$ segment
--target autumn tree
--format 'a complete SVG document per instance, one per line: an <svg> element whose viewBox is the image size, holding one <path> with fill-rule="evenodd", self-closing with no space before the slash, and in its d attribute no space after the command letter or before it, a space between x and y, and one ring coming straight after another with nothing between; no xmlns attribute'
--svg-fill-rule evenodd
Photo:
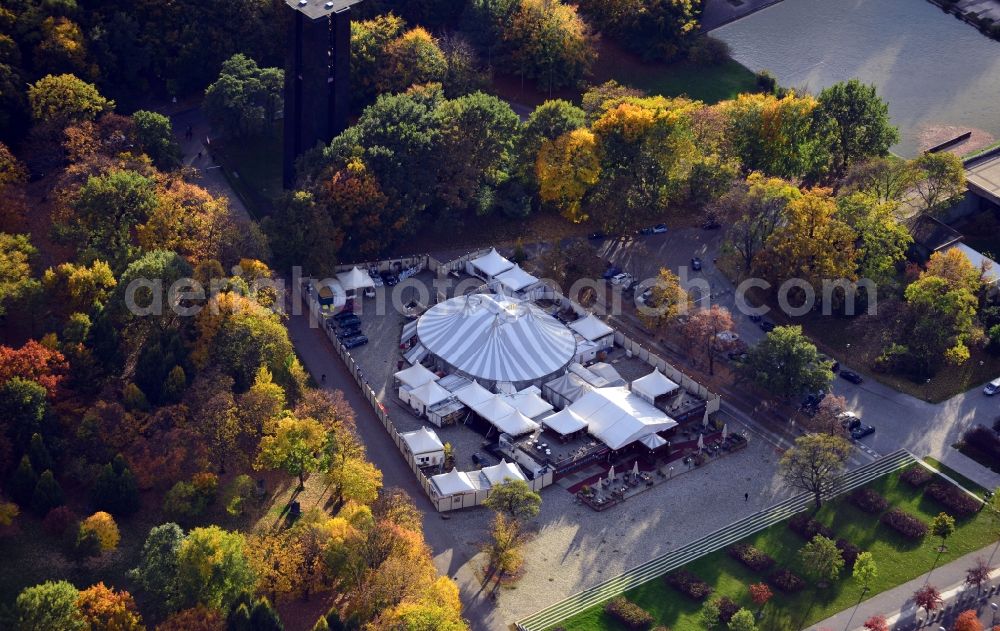
<svg viewBox="0 0 1000 631"><path fill-rule="evenodd" d="M597 151L597 143L595 135L588 129L574 129L552 140L543 141L537 155L535 166L535 174L539 184L539 196L543 202L551 204L561 212L564 217L575 223L585 221L589 216L582 210L582 201L587 192L597 183L600 175L600 161Z"/></svg>
<svg viewBox="0 0 1000 631"><path fill-rule="evenodd" d="M934 586L929 584L925 584L916 591L913 596L914 603L918 608L923 608L928 615L939 608L943 602L942 597L938 589Z"/></svg>
<svg viewBox="0 0 1000 631"><path fill-rule="evenodd" d="M355 448L342 439L337 439L333 451L333 455L326 473L326 478L333 486L332 496L336 507L341 507L345 501L351 500L363 504L369 504L374 501L382 485L382 472L364 458L363 452L358 453Z"/></svg>
<svg viewBox="0 0 1000 631"><path fill-rule="evenodd" d="M286 397L284 389L278 384L273 381L272 373L263 365L258 368L253 384L248 391L238 396L238 412L244 425L254 435L259 436L272 431L274 422L278 419L285 407Z"/></svg>
<svg viewBox="0 0 1000 631"><path fill-rule="evenodd" d="M773 597L773 593L768 585L763 582L750 584L749 589L751 599L758 607L758 612L760 612L766 604Z"/></svg>
<svg viewBox="0 0 1000 631"><path fill-rule="evenodd" d="M719 335L725 332L731 332L734 328L734 321L728 309L713 304L709 309L699 309L693 312L682 326L682 334L702 358L707 361L710 375L714 375L714 365L716 356L734 348L735 340L730 337Z"/></svg>
<svg viewBox="0 0 1000 631"><path fill-rule="evenodd" d="M711 206L719 219L727 219L732 223L727 232L727 242L739 257L744 273L749 273L760 252L773 233L784 223L786 208L789 202L800 197L801 193L796 186L778 178L767 178L759 173L753 173L743 182L737 182Z"/></svg>
<svg viewBox="0 0 1000 631"><path fill-rule="evenodd" d="M181 542L176 556L177 570L176 582L178 603L182 606L201 604L217 609L224 608L242 592L251 590L255 581L255 576L246 554L246 545L243 535L237 532L228 532L215 525L204 528L195 528Z"/></svg>
<svg viewBox="0 0 1000 631"><path fill-rule="evenodd" d="M53 309L65 315L75 312L87 314L104 305L117 283L113 272L107 261L95 260L89 265L70 263L63 263L47 269L42 278L43 285Z"/></svg>
<svg viewBox="0 0 1000 631"><path fill-rule="evenodd" d="M915 173L915 189L924 205L923 213L938 214L957 201L965 192L965 171L962 161L956 154L946 152L924 153L911 163Z"/></svg>
<svg viewBox="0 0 1000 631"><path fill-rule="evenodd" d="M327 435L320 423L312 418L299 418L289 415L278 420L273 433L264 436L260 442L259 451L255 465L258 468L280 469L293 476L298 476L299 488L304 488L305 474L323 470L329 463L327 448Z"/></svg>
<svg viewBox="0 0 1000 631"><path fill-rule="evenodd" d="M66 125L87 120L92 120L102 113L114 109L115 103L101 96L95 86L70 74L44 76L29 87L28 94L32 116L36 122L60 132Z"/></svg>
<svg viewBox="0 0 1000 631"><path fill-rule="evenodd" d="M242 455L237 449L234 453L233 447L243 430L240 424L234 397L232 393L233 381L229 376L210 371L199 375L189 390L187 397L191 409L198 410L199 422L196 430L204 437L220 468L224 468L226 462Z"/></svg>
<svg viewBox="0 0 1000 631"><path fill-rule="evenodd" d="M145 631L138 609L131 595L126 591L117 591L104 585L102 581L79 592L76 603L81 615L88 625L91 631Z"/></svg>
<svg viewBox="0 0 1000 631"><path fill-rule="evenodd" d="M807 434L796 439L794 446L785 452L780 461L780 470L785 483L795 489L813 494L816 508L821 506L823 494L828 492L840 478L846 466L846 461L852 450L851 444L843 438L824 434Z"/></svg>
<svg viewBox="0 0 1000 631"><path fill-rule="evenodd" d="M939 553L947 550L945 543L948 538L954 533L956 525L954 518L945 512L941 512L931 520L931 533L941 539L941 544L938 549Z"/></svg>
<svg viewBox="0 0 1000 631"><path fill-rule="evenodd" d="M382 58L379 63L377 84L379 92L400 92L414 84L441 82L446 78L448 67L447 60L437 41L428 31L421 27L416 27L389 41L385 46Z"/></svg>
<svg viewBox="0 0 1000 631"><path fill-rule="evenodd" d="M92 532L99 542L102 553L103 552L113 551L117 547L120 540L120 535L118 527L112 516L108 513L99 510L82 521L80 525L81 532Z"/></svg>
<svg viewBox="0 0 1000 631"><path fill-rule="evenodd" d="M845 397L829 393L817 405L810 421L810 425L818 431L826 434L849 438L849 432L842 422L844 419L843 414L848 411L848 405Z"/></svg>
<svg viewBox="0 0 1000 631"><path fill-rule="evenodd" d="M543 143L554 141L563 135L586 126L585 112L571 103L560 98L546 101L533 110L524 124L517 140L516 152L517 158L512 166L525 183L537 185L534 167Z"/></svg>
<svg viewBox="0 0 1000 631"><path fill-rule="evenodd" d="M878 283L890 282L895 274L897 264L904 260L906 252L913 240L907 228L896 219L897 204L893 202L878 202L876 198L862 193L854 193L849 195L843 195L837 198L837 218L847 224L853 230L857 240L857 273L859 277L870 279Z"/></svg>
<svg viewBox="0 0 1000 631"><path fill-rule="evenodd" d="M233 241L239 238L236 226L237 220L225 196L214 196L203 188L179 178L172 178L157 188L156 204L150 210L144 222L137 226L136 234L139 244L146 250L169 250L181 255L194 265L204 260L223 260Z"/></svg>
<svg viewBox="0 0 1000 631"><path fill-rule="evenodd" d="M388 45L400 35L405 27L405 21L391 12L368 20L351 20L351 45L350 66L352 82L352 107L357 109L373 100L379 91L380 65L384 62Z"/></svg>
<svg viewBox="0 0 1000 631"><path fill-rule="evenodd" d="M974 586L979 594L983 585L989 583L990 579L990 575L993 569L986 560L981 557L977 557L973 566L967 569L966 573L965 584L969 586Z"/></svg>
<svg viewBox="0 0 1000 631"><path fill-rule="evenodd" d="M536 516L540 510L541 498L539 494L533 491L525 481L506 479L504 483L494 487L484 503L484 505L498 513L505 515L509 519L516 523L521 523Z"/></svg>
<svg viewBox="0 0 1000 631"><path fill-rule="evenodd" d="M490 575L495 576L497 584L507 576L516 572L521 566L523 559L520 549L523 542L521 530L515 522L501 513L497 513L494 517L491 533L491 538L484 548L488 560L489 574L486 579L487 583Z"/></svg>
<svg viewBox="0 0 1000 631"><path fill-rule="evenodd" d="M644 326L655 331L664 329L674 323L679 316L686 313L689 305L689 297L688 293L681 284L679 277L667 268L661 268L656 279L650 288L651 292L639 310L639 317Z"/></svg>
<svg viewBox="0 0 1000 631"><path fill-rule="evenodd" d="M305 563L305 552L302 542L293 531L286 530L279 532L254 533L247 538L247 555L256 578L256 591L266 595L276 601L291 599L303 593L303 571Z"/></svg>
<svg viewBox="0 0 1000 631"><path fill-rule="evenodd" d="M741 369L748 378L757 385L777 397L786 398L827 389L833 377L829 362L821 360L817 349L803 334L800 326L778 326L761 341L749 349L748 356Z"/></svg>
<svg viewBox="0 0 1000 631"><path fill-rule="evenodd" d="M26 588L16 597L13 613L17 629L25 631L48 631L57 629L61 631L87 631L89 627L76 603L81 593L68 581L48 581L39 585Z"/></svg>
<svg viewBox="0 0 1000 631"><path fill-rule="evenodd" d="M983 631L983 626L979 619L980 613L974 609L970 609L961 612L956 618L951 627L951 631Z"/></svg>
<svg viewBox="0 0 1000 631"><path fill-rule="evenodd" d="M0 232L0 317L5 315L10 307L29 296L39 289L40 285L37 279L32 276L31 262L37 253L37 249L32 245L28 235L20 234L9 234Z"/></svg>
<svg viewBox="0 0 1000 631"><path fill-rule="evenodd" d="M199 604L193 607L176 612L169 616L161 623L156 626L156 631L223 631L224 627L221 613L216 609Z"/></svg>
<svg viewBox="0 0 1000 631"><path fill-rule="evenodd" d="M505 53L502 59L504 67L513 74L535 81L539 88L550 91L565 86L573 86L590 73L591 67L596 59L595 39L588 26L578 15L576 7L557 0L520 0L515 6L509 21L502 30L501 36Z"/></svg>
<svg viewBox="0 0 1000 631"><path fill-rule="evenodd" d="M817 580L821 586L837 579L842 571L845 563L841 552L832 539L816 534L799 552L799 558L804 572Z"/></svg>
<svg viewBox="0 0 1000 631"><path fill-rule="evenodd" d="M881 615L875 615L867 619L862 627L868 631L889 631L890 627L885 617Z"/></svg>

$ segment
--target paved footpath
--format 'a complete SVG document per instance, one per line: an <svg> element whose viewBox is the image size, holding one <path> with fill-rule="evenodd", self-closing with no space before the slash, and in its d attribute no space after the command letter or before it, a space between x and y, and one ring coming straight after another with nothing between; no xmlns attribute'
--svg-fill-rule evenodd
<svg viewBox="0 0 1000 631"><path fill-rule="evenodd" d="M994 552L995 544L968 554L897 587L883 592L863 602L859 606L848 609L809 627L816 631L863 630L864 621L875 615L884 615L893 629L913 629L921 626L918 622L926 619L926 614L922 609L918 612L912 600L914 592L927 583L938 587L944 599L943 619L935 617L930 624L923 625L926 629L950 628L952 620L957 613L969 609L989 609L989 603L1000 597L991 593L991 588L984 586L981 597L977 598L975 588L965 587L966 571L975 564L977 558L989 559ZM994 570L991 574L991 587L1000 577L1000 570Z"/></svg>

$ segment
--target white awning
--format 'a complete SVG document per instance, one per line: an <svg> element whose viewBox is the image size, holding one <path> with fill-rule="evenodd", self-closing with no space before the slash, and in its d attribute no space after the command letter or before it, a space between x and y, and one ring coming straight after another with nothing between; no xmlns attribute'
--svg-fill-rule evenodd
<svg viewBox="0 0 1000 631"><path fill-rule="evenodd" d="M348 272L342 272L337 274L337 279L343 288L347 291L353 291L370 287L374 287L374 281L368 273L362 271L356 266Z"/></svg>
<svg viewBox="0 0 1000 631"><path fill-rule="evenodd" d="M651 434L640 439L639 443L640 442L648 448L652 450L660 447L667 444L667 441L658 435L656 434Z"/></svg>
<svg viewBox="0 0 1000 631"><path fill-rule="evenodd" d="M514 267L496 276L495 280L509 290L515 292L520 291L538 283L538 278L523 270L519 265L515 265Z"/></svg>
<svg viewBox="0 0 1000 631"><path fill-rule="evenodd" d="M440 496L447 496L478 491L478 487L474 484L467 473L459 471L455 467L453 470L447 473L435 475L430 478L431 483L435 486Z"/></svg>
<svg viewBox="0 0 1000 631"><path fill-rule="evenodd" d="M491 423L500 431L515 437L534 432L541 428L539 425L517 410L515 410L509 415L501 418Z"/></svg>
<svg viewBox="0 0 1000 631"><path fill-rule="evenodd" d="M430 381L409 391L409 396L411 400L415 400L425 407L433 406L441 402L446 400L452 396L450 392L443 388L434 381Z"/></svg>
<svg viewBox="0 0 1000 631"><path fill-rule="evenodd" d="M632 382L632 391L637 394L643 396L646 400L651 401L660 396L668 394L677 390L680 386L661 373L658 368L654 368L654 371Z"/></svg>
<svg viewBox="0 0 1000 631"><path fill-rule="evenodd" d="M416 388L437 380L436 374L419 363L395 373L394 377L403 385L412 388Z"/></svg>
<svg viewBox="0 0 1000 631"><path fill-rule="evenodd" d="M471 384L454 392L455 396L466 406L473 409L496 396L474 380Z"/></svg>
<svg viewBox="0 0 1000 631"><path fill-rule="evenodd" d="M511 480L517 480L528 481L516 464L507 462L503 460L499 464L483 468L480 472L486 479L490 486L495 486Z"/></svg>
<svg viewBox="0 0 1000 631"><path fill-rule="evenodd" d="M405 442L410 451L414 456L418 456L422 454L439 452L443 451L443 445L436 433L428 428L424 427L419 430L399 434L400 438Z"/></svg>
<svg viewBox="0 0 1000 631"><path fill-rule="evenodd" d="M587 422L589 433L603 442L612 449L619 449L652 434L670 429L678 425L675 421L646 401L623 387L595 388L570 406L571 411Z"/></svg>
<svg viewBox="0 0 1000 631"><path fill-rule="evenodd" d="M412 321L405 323L403 327L402 326L401 339L400 337L401 342L405 342L409 340L416 335L417 325L417 320L412 320Z"/></svg>
<svg viewBox="0 0 1000 631"><path fill-rule="evenodd" d="M567 435L583 429L587 427L587 422L575 414L570 408L566 408L541 420L542 425L561 435Z"/></svg>
<svg viewBox="0 0 1000 631"><path fill-rule="evenodd" d="M501 399L496 394L491 394L490 398L483 401L477 404L470 406L477 414L490 423L495 425L499 420L511 415L517 411Z"/></svg>
<svg viewBox="0 0 1000 631"><path fill-rule="evenodd" d="M528 417L534 419L553 410L553 406L542 398L536 391L526 390L510 395L501 395L503 400Z"/></svg>
<svg viewBox="0 0 1000 631"><path fill-rule="evenodd" d="M595 341L605 337L614 333L614 329L592 314L577 320L568 324L569 327L586 339L590 341Z"/></svg>
<svg viewBox="0 0 1000 631"><path fill-rule="evenodd" d="M495 248L492 248L489 253L475 259L471 260L471 264L485 275L491 278L496 276L514 267L514 263L510 261L498 253Z"/></svg>

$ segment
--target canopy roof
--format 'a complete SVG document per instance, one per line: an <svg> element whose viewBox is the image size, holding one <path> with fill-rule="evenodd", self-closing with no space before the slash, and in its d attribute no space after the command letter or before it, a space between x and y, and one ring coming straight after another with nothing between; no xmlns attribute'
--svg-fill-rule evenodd
<svg viewBox="0 0 1000 631"><path fill-rule="evenodd" d="M356 266L349 271L338 273L337 278L341 285L346 291L350 291L370 287L374 287L374 281L368 273L362 271Z"/></svg>
<svg viewBox="0 0 1000 631"><path fill-rule="evenodd" d="M421 364L417 363L410 367L395 373L395 377L402 384L411 388L416 388L430 382L438 380L436 374L425 367Z"/></svg>
<svg viewBox="0 0 1000 631"><path fill-rule="evenodd" d="M529 418L536 418L541 415L553 411L553 406L542 398L535 390L529 390L527 389L511 395L501 395L503 400Z"/></svg>
<svg viewBox="0 0 1000 631"><path fill-rule="evenodd" d="M569 327L586 339L590 341L595 341L613 333L614 329L602 321L593 314L589 314L587 317L579 319L568 324Z"/></svg>
<svg viewBox="0 0 1000 631"><path fill-rule="evenodd" d="M589 432L612 449L618 449L652 434L670 429L678 425L675 421L646 401L631 393L625 386L593 389L571 405L569 409L587 422Z"/></svg>
<svg viewBox="0 0 1000 631"><path fill-rule="evenodd" d="M456 397L464 404L470 408L476 409L475 407L497 396L492 393L475 381L472 381L471 384L456 391L455 392Z"/></svg>
<svg viewBox="0 0 1000 631"><path fill-rule="evenodd" d="M443 451L443 445L436 433L425 426L420 429L412 432L401 433L400 436L407 445L411 453L415 456L428 453Z"/></svg>
<svg viewBox="0 0 1000 631"><path fill-rule="evenodd" d="M656 449L662 446L667 444L667 441L658 435L656 434L651 434L644 437L638 441L650 449Z"/></svg>
<svg viewBox="0 0 1000 631"><path fill-rule="evenodd" d="M583 429L587 427L587 423L568 407L541 420L542 424L551 430L561 435L566 435Z"/></svg>
<svg viewBox="0 0 1000 631"><path fill-rule="evenodd" d="M537 283L538 278L524 271L519 265L515 265L512 268L496 276L495 279L506 288L514 292L520 291Z"/></svg>
<svg viewBox="0 0 1000 631"><path fill-rule="evenodd" d="M511 414L491 422L499 431L515 437L536 431L541 428L538 424L517 410Z"/></svg>
<svg viewBox="0 0 1000 631"><path fill-rule="evenodd" d="M453 298L435 305L426 311L418 321L417 332L420 342L432 353L467 376L492 381L524 382L546 377L564 368L575 355L575 341L572 333L557 320L529 302L491 294L473 294Z"/></svg>
<svg viewBox="0 0 1000 631"><path fill-rule="evenodd" d="M545 387L549 389L554 394L559 395L570 401L575 401L594 388L581 377L573 373L568 373L546 383Z"/></svg>
<svg viewBox="0 0 1000 631"><path fill-rule="evenodd" d="M492 487L512 480L518 480L527 481L520 469L516 464L507 462L503 459L499 464L484 468L480 471Z"/></svg>
<svg viewBox="0 0 1000 631"><path fill-rule="evenodd" d="M431 381L411 390L409 394L410 398L419 402L426 407L435 405L450 398L453 395L434 381Z"/></svg>
<svg viewBox="0 0 1000 631"><path fill-rule="evenodd" d="M681 387L661 373L658 368L654 368L654 371L632 382L632 391L636 393L645 395L651 399L670 393Z"/></svg>
<svg viewBox="0 0 1000 631"><path fill-rule="evenodd" d="M431 482L436 488L441 496L446 496L470 492L474 492L479 489L472 481L468 474L457 470L456 468L449 472L430 477Z"/></svg>
<svg viewBox="0 0 1000 631"><path fill-rule="evenodd" d="M494 247L487 254L470 261L473 266L481 271L485 276L494 277L514 267L514 263L504 257L497 252Z"/></svg>
<svg viewBox="0 0 1000 631"><path fill-rule="evenodd" d="M616 386L623 385L627 382L621 376L619 372L610 364L603 362L598 362L590 365L588 368L592 373L606 380L609 385Z"/></svg>

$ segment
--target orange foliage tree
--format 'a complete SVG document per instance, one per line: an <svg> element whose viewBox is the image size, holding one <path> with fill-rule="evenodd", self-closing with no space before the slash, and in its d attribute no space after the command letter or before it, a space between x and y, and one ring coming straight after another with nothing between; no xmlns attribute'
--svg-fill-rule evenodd
<svg viewBox="0 0 1000 631"><path fill-rule="evenodd" d="M145 627L142 622L141 617L132 596L126 591L116 591L100 582L80 592L77 601L77 607L91 631L144 631Z"/></svg>

